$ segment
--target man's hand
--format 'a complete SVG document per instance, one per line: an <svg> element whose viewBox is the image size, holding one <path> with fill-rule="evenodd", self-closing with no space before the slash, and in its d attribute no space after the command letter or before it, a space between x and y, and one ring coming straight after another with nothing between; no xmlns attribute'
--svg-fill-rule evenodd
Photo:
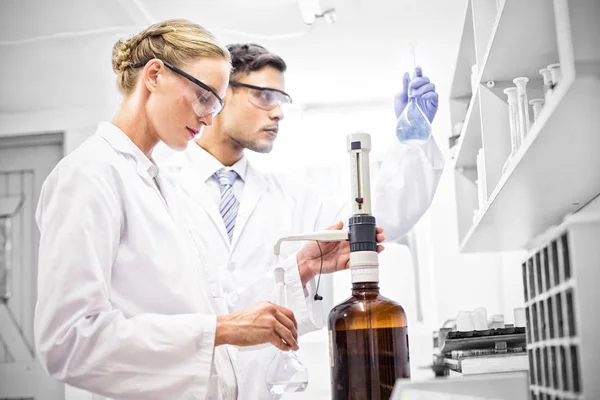
<svg viewBox="0 0 600 400"><path fill-rule="evenodd" d="M328 274L347 269L349 267L350 247L348 241L325 242L321 241L319 243L322 251L323 259L322 274ZM303 286L316 275L319 274L321 263L321 254L319 247L315 241L310 241L297 253L297 261L301 279ZM382 228L376 227L377 243L382 243L385 239ZM336 224L327 228L329 230L341 230L344 225L341 221ZM385 248L379 244L376 251L380 252Z"/></svg>
<svg viewBox="0 0 600 400"><path fill-rule="evenodd" d="M215 346L226 344L241 346L249 346L270 343L283 351L298 350L297 338L298 336L296 320L292 311L284 307L278 306L268 302L262 302L245 308L230 314L218 316L216 331Z"/></svg>

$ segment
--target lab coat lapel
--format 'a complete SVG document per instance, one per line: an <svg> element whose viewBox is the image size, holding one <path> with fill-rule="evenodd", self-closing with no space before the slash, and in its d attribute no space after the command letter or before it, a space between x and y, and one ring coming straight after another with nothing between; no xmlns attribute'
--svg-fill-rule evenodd
<svg viewBox="0 0 600 400"><path fill-rule="evenodd" d="M244 183L244 187L239 210L235 226L232 247L232 251L234 250L241 235L255 209L257 204L266 188L266 185L259 175L249 163L247 169L246 179Z"/></svg>
<svg viewBox="0 0 600 400"><path fill-rule="evenodd" d="M104 123L100 126L99 133L108 144L117 152L125 154L129 157L133 157L135 160L135 154L133 153L132 146L135 146L115 125ZM165 208L169 210L167 203L147 170L136 160L136 172L144 181L156 194Z"/></svg>
<svg viewBox="0 0 600 400"><path fill-rule="evenodd" d="M194 169L190 162L186 159L180 172L181 184L184 190L193 200L198 206L194 212L198 212L198 208L207 213L212 221L215 228L219 233L221 237L225 242L228 247L229 245L229 239L221 216L219 212L218 207L213 201L207 185L200 178L194 174Z"/></svg>

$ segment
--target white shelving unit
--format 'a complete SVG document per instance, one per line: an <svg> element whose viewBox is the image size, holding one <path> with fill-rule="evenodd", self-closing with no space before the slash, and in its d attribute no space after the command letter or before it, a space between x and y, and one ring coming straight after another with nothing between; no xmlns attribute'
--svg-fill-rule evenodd
<svg viewBox="0 0 600 400"><path fill-rule="evenodd" d="M450 107L452 125L463 123L454 158L455 180L460 248L463 253L493 252L527 250L528 255L522 265L528 332L527 347L530 365L529 396L531 400L600 398L600 383L598 376L600 345L597 340L600 322L595 306L600 302L600 292L597 287L600 258L600 26L600 0L468 0L462 38L451 92ZM561 65L562 77L507 168L503 168L511 150L507 102L503 89L514 86L512 79L523 76L530 78L527 90L529 99L543 97L540 69L557 62ZM478 197L477 154L481 149L485 156L485 201L480 206ZM471 85L471 65L477 65L479 73L475 85Z"/></svg>
<svg viewBox="0 0 600 400"><path fill-rule="evenodd" d="M464 122L454 161L458 210L460 247L462 252L484 252L526 249L533 239L550 227L561 223L565 216L579 209L600 193L600 46L595 38L600 38L600 2L594 0L505 0L498 9L496 0L470 0L468 4L450 100L452 124ZM528 99L542 97L542 81L539 70L554 62L560 62L563 77L504 174L502 170L510 151L507 101L502 89L513 86L512 79L521 76L529 77ZM486 203L478 209L476 161L477 152L482 148L485 155ZM471 67L475 63L479 67L478 85L471 91Z"/></svg>

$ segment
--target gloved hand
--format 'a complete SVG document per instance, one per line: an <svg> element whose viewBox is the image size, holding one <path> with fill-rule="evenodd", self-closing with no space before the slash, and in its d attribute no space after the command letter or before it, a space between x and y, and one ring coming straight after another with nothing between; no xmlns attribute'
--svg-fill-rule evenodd
<svg viewBox="0 0 600 400"><path fill-rule="evenodd" d="M437 111L438 105L438 94L435 90L435 86L427 77L423 76L421 67L417 67L415 70L415 78L411 81L408 73L405 73L403 77L403 89L394 97L394 104L396 119L400 116L404 109L408 105L409 98L408 93L410 84L410 89L413 89L413 96L417 98L417 103L424 113L430 122L432 122Z"/></svg>

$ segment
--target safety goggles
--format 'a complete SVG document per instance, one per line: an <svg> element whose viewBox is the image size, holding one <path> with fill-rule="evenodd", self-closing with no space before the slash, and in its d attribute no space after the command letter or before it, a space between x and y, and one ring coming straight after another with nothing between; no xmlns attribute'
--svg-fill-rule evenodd
<svg viewBox="0 0 600 400"><path fill-rule="evenodd" d="M291 97L283 91L276 89L256 86L235 81L230 81L229 85L233 87L242 87L248 89L248 100L254 105L265 110L271 110L279 106L283 107L292 103Z"/></svg>
<svg viewBox="0 0 600 400"><path fill-rule="evenodd" d="M182 76L197 86L191 94L186 93L187 97L191 97L190 101L195 113L199 117L204 117L210 114L214 116L218 115L222 110L224 106L223 100L218 95L215 90L186 72L176 67L170 63L159 59L164 65L179 75ZM151 60L146 60L146 61L138 63L132 65L132 68L138 68L143 66Z"/></svg>

